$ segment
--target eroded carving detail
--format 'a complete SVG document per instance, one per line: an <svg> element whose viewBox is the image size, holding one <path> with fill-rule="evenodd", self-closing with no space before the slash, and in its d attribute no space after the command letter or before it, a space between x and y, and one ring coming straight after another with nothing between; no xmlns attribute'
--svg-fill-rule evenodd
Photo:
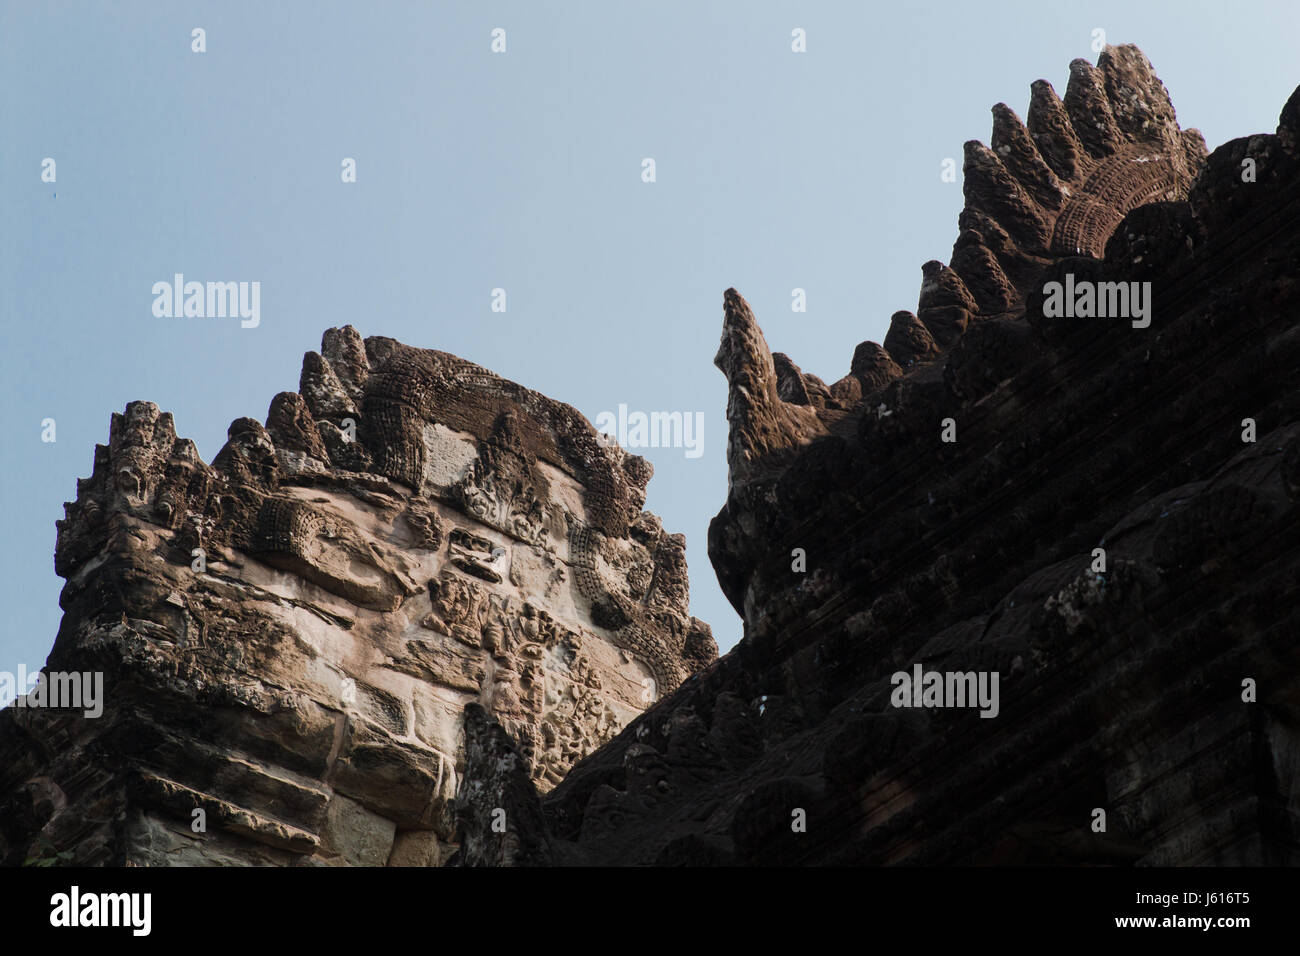
<svg viewBox="0 0 1300 956"><path fill-rule="evenodd" d="M548 538L543 500L548 496L547 483L540 473L535 462L527 453L518 433L518 417L512 413L505 413L498 419L491 439L479 443L479 455L470 465L465 475L452 489L453 497L468 514L485 524L532 545L545 546Z"/></svg>
<svg viewBox="0 0 1300 956"><path fill-rule="evenodd" d="M484 709L527 756L521 769L544 790L555 782L538 768L568 766L646 702L621 650L596 631L568 592L561 509L574 503L620 547L619 563L644 587L646 533L633 527L649 475L642 460L603 448L590 424L573 409L446 354L359 336L351 327L326 332L320 351L305 356L299 392L276 395L265 421L237 418L210 466L155 405L136 401L112 419L110 434L59 527L55 570L67 579L68 621L51 655L69 670L109 668L117 691L101 721L86 721L67 753L29 755L26 742L66 734L32 710L15 729L12 709L0 712L0 766L34 767L42 777L92 779L95 808L76 800L50 820L47 806L0 834L0 860L24 859L38 831L78 850L77 863L290 865L305 856L330 864L439 865L456 849L450 808L464 754L466 705ZM208 801L211 830L204 841L176 840L168 816L185 821L195 798ZM110 805L131 809L135 825L109 813L86 841L86 820ZM682 600L660 604L662 613L685 615ZM120 741L146 742L127 760ZM563 760L548 754L549 741L563 741ZM547 685L561 689L548 716ZM368 840L349 839L360 826Z"/></svg>
<svg viewBox="0 0 1300 956"><path fill-rule="evenodd" d="M600 570L599 533L571 513L568 517L571 559L575 585L580 593L591 602L593 621L607 628L616 644L633 655L649 669L655 681L658 695L665 694L676 688L682 678L679 662L682 649L680 645L675 648L669 643L670 636L647 614L645 604L631 599L608 586Z"/></svg>
<svg viewBox="0 0 1300 956"><path fill-rule="evenodd" d="M453 564L471 575L493 583L500 583L503 578L501 570L508 565L508 554L506 548L495 544L487 538L473 534L463 529L458 528L452 530L449 537L448 550L449 558Z"/></svg>

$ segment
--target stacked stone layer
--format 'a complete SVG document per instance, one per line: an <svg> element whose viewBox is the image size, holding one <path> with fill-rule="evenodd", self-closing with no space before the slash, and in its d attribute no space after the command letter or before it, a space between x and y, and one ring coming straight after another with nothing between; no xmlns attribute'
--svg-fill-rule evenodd
<svg viewBox="0 0 1300 956"><path fill-rule="evenodd" d="M1027 125L995 106L992 147L967 144L964 208L950 265L926 263L918 310L896 314L885 342L858 345L847 377L828 387L767 347L752 311L736 290L727 290L718 365L730 384L729 495L709 531L710 558L746 629L742 643L585 760L539 802L546 827L518 844L517 860L588 864L1271 864L1300 862L1300 527L1300 326L1300 89L1285 106L1277 133L1232 140L1207 157L1198 133L1179 129L1166 92L1136 47L1107 48L1096 67L1076 60L1063 101L1042 80L1033 85ZM1151 326L1137 329L1127 318L1061 318L1045 307L1047 282L1151 282ZM896 707L894 673L922 670L1000 675L998 716L983 719L978 708ZM520 795L528 780L504 772L488 791ZM490 775L486 752L470 754L471 774ZM460 825L473 833L483 816L470 812Z"/></svg>
<svg viewBox="0 0 1300 956"><path fill-rule="evenodd" d="M480 705L509 737L532 784L544 792L653 700L717 655L708 627L689 616L684 537L667 533L643 505L650 464L604 441L576 411L446 353L413 348L346 328L326 331L321 351L304 358L299 391L276 395L265 422L239 418L210 466L155 405L137 401L112 418L110 435L59 528L55 570L68 580L61 599L65 614L47 670L105 674L105 713L95 720L67 710L7 709L0 716L0 857L13 864L48 846L72 851L75 864L443 864L456 848L452 803L464 779L464 707Z"/></svg>

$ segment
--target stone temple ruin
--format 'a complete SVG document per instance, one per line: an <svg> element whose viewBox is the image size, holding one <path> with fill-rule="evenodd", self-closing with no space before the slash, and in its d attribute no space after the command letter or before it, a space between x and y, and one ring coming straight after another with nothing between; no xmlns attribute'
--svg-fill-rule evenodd
<svg viewBox="0 0 1300 956"><path fill-rule="evenodd" d="M321 352L306 354L299 391L276 395L264 423L239 418L210 466L152 403L135 402L113 417L108 445L96 447L94 469L60 523L56 558L66 615L48 665L51 670L104 670L110 690L105 716L95 721L58 711L7 709L0 718L0 756L5 804L0 850L7 863L26 852L33 826L60 845L76 846L76 862L116 864L441 864L454 848L450 804L463 774L462 709L477 702L505 728L541 792L717 653L707 626L689 616L684 540L641 509L652 466L603 440L578 412L445 353L416 349L344 328L326 331ZM195 810L203 810L207 833L192 830Z"/></svg>
<svg viewBox="0 0 1300 956"><path fill-rule="evenodd" d="M1234 139L1208 154L1199 132L1181 129L1164 86L1136 46L1073 62L1063 99L1045 80L1032 84L1026 121L995 105L991 146L966 144L963 211L949 264L926 262L916 312L896 312L883 342L858 344L845 377L829 385L768 348L753 311L736 289L725 292L718 366L728 380L728 489L708 536L713 570L744 625L744 640L719 660L707 627L689 616L683 542L642 509L649 465L604 442L577 412L454 357L334 328L305 362L299 392L277 395L264 424L240 418L210 467L150 403L128 405L60 525L55 567L68 580L50 670L106 672L110 702L97 722L53 709L0 711L0 862L19 863L42 841L84 863L589 865L1024 864L1294 864L1300 861L1300 332L1300 88L1283 107L1276 132ZM1043 307L1046 285L1064 280L1151 283L1150 325L1066 318ZM896 706L891 675L915 671L999 675L1000 704L989 711Z"/></svg>

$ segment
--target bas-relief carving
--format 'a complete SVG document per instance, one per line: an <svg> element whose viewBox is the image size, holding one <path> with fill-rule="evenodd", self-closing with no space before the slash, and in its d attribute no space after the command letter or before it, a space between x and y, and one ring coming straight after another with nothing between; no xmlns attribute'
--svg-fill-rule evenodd
<svg viewBox="0 0 1300 956"><path fill-rule="evenodd" d="M323 840L319 812L333 799L350 800L409 835L430 826L440 841L451 837L441 781L448 764L462 758L462 708L473 700L488 708L526 754L530 771L544 788L642 707L638 686L577 590L563 514L596 515L605 534L631 542L634 532L619 523L641 500L640 475L604 451L589 424L569 408L447 355L359 337L351 328L327 332L321 354L308 353L299 392L277 395L266 425L244 417L231 424L226 444L209 466L154 405L134 402L114 420L60 528L55 567L77 597L79 621L99 620L108 606L130 651L173 676L166 695L154 694L149 669L130 672L139 700L165 699L198 711L218 699L226 709L221 747L260 755L256 769L208 748L185 726L170 753L192 753L189 763L168 757L152 771L196 792L214 786L218 797L302 830L292 849L308 861ZM312 815L276 802L286 772L318 774ZM131 736L138 716L120 707L91 729L110 728L103 774L118 772L111 741ZM59 650L70 663L102 646L94 627L68 626ZM158 863L167 859L109 828L104 841L125 859ZM251 774L266 793L213 784L213 776ZM268 698L266 687L283 687L291 712ZM230 859L260 859L261 849L241 849L235 841ZM23 745L0 730L0 748ZM200 548L207 566L190 565Z"/></svg>
<svg viewBox="0 0 1300 956"><path fill-rule="evenodd" d="M556 621L551 614L529 602L498 594L446 567L439 577L428 584L434 610L420 624L451 637L480 653L489 665L481 671L480 700L518 743L540 787L550 789L570 766L593 748L616 734L624 722L606 697L599 668L583 648L600 638L582 635ZM640 689L629 682L628 695ZM630 709L631 700L624 700L623 709Z"/></svg>
<svg viewBox="0 0 1300 956"><path fill-rule="evenodd" d="M504 546L494 544L491 540L457 527L450 534L449 539L448 556L450 561L459 568L469 574L494 584L499 584L503 579L502 571L509 565L509 554Z"/></svg>
<svg viewBox="0 0 1300 956"><path fill-rule="evenodd" d="M521 426L514 414L506 413L499 418L489 439L478 442L478 454L468 464L463 475L449 490L450 499L474 519L528 544L543 547L550 546L550 534L547 507L549 496L548 482L534 459L526 453L524 444L518 433Z"/></svg>
<svg viewBox="0 0 1300 956"><path fill-rule="evenodd" d="M455 498L467 514L484 524L506 533L528 544L543 546L547 543L548 533L545 523L543 506L532 486L519 481L501 480L493 474L490 466L481 457L470 464L466 474L453 489Z"/></svg>

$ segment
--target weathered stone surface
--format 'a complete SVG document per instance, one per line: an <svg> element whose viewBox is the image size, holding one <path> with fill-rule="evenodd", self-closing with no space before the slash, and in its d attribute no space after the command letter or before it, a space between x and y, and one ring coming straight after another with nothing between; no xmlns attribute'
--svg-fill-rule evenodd
<svg viewBox="0 0 1300 956"><path fill-rule="evenodd" d="M971 149L958 250L987 271L979 279L928 263L918 315L899 315L884 345L899 371L858 377L859 365L880 368L878 346L854 354L856 398L839 410L803 403L792 374L772 373L755 319L744 309L744 348L730 348L729 383L783 380L731 419L737 454L727 502L710 527L710 554L722 586L746 624L742 643L577 765L542 801L546 830L526 835L557 863L695 865L1070 863L1095 865L1300 863L1300 659L1292 636L1300 624L1297 502L1300 485L1300 286L1300 157L1294 153L1295 96L1284 111L1279 133L1229 142L1205 161L1199 137L1179 130L1164 89L1136 48L1108 48L1097 67L1076 61L1064 105L1043 81L1034 86L1026 137L1008 109L995 110L994 150ZM1043 283L1069 274L1082 281L1151 282L1151 324L1045 315ZM977 709L895 707L893 674L913 668L1000 675L998 716L982 719ZM736 339L737 292L725 296L724 345ZM1242 181L1245 157L1260 158L1257 182ZM1107 832L1093 832L1094 808L1107 811ZM941 441L943 419L952 418L957 441ZM1257 441L1243 441L1244 418L1256 422ZM794 548L806 553L806 572L791 564ZM1258 697L1242 699L1248 677Z"/></svg>
<svg viewBox="0 0 1300 956"><path fill-rule="evenodd" d="M913 313L904 310L893 313L889 330L885 338L884 349L897 365L904 368L929 360L940 354L940 349L930 332Z"/></svg>
<svg viewBox="0 0 1300 956"><path fill-rule="evenodd" d="M104 672L106 705L99 719L61 711L9 708L0 715L0 860L20 863L42 835L86 864L441 865L456 849L454 801L465 775L464 708L471 703L519 748L519 773L542 793L661 694L717 657L709 628L689 615L685 541L641 508L652 468L643 460L605 442L576 411L449 355L361 337L350 327L326 331L320 352L304 357L301 392L276 395L266 421L238 418L210 467L155 405L135 401L112 419L110 437L59 526L55 568L68 580L61 599L66 614L47 666L52 670Z"/></svg>
<svg viewBox="0 0 1300 956"><path fill-rule="evenodd" d="M729 288L717 364L728 380L729 493L708 533L720 586L744 621L744 640L720 660L706 628L686 615L684 543L641 510L649 466L601 443L575 413L456 358L335 329L305 362L299 401L278 396L266 427L241 418L210 469L155 407L136 402L118 417L61 529L55 565L68 579L51 667L103 667L112 707L100 724L65 712L8 709L0 717L0 858L17 860L40 834L84 862L439 865L1300 864L1300 567L1300 327L1300 89L1284 107L1277 134L1236 139L1207 158L1199 134L1179 128L1164 88L1136 47L1073 63L1065 100L1037 81L1024 127L1006 106L995 107L993 148L968 145L966 199L951 264L926 263L917 314L899 312L883 345L859 344L848 375L829 388L768 347L749 305ZM1048 314L1043 283L1069 277L1092 282L1151 282L1151 325ZM972 707L897 707L894 673L913 668L999 676L996 716ZM642 680L672 693L639 716ZM192 833L185 810L206 810L208 834ZM194 548L207 554L208 570L190 571Z"/></svg>
<svg viewBox="0 0 1300 956"><path fill-rule="evenodd" d="M781 398L775 362L748 304L733 288L724 295L724 331L714 363L728 379L727 417L730 426L727 453L730 481L733 486L743 484L760 462L786 456L802 445L825 433L825 428L810 405L788 403ZM787 381L791 383L798 370L787 368Z"/></svg>
<svg viewBox="0 0 1300 956"><path fill-rule="evenodd" d="M850 367L850 375L858 380L864 394L870 394L880 390L892 380L901 376L903 372L887 351L879 344L868 341L859 344L854 353Z"/></svg>

